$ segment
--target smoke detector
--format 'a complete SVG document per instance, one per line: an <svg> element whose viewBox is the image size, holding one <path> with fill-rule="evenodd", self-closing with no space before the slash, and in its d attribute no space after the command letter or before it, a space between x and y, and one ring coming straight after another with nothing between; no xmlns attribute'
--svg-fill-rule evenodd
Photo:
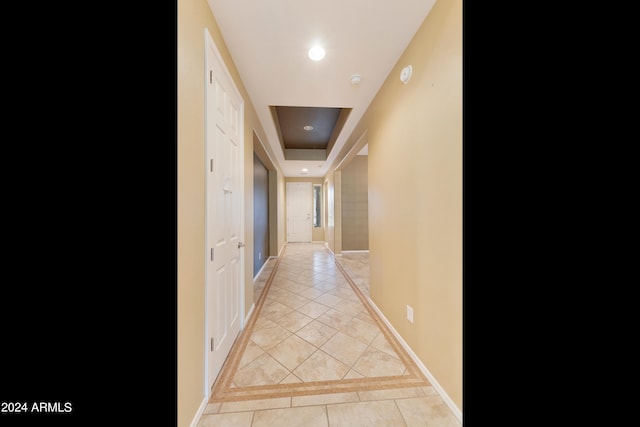
<svg viewBox="0 0 640 427"><path fill-rule="evenodd" d="M355 74L351 76L351 84L354 86L358 86L361 80L361 76L359 74Z"/></svg>

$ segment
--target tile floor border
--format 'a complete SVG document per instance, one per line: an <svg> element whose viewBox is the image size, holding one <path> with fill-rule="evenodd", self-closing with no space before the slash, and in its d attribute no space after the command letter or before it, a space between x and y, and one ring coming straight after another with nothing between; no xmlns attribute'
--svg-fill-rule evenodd
<svg viewBox="0 0 640 427"><path fill-rule="evenodd" d="M400 359L406 369L406 375L331 380L300 383L278 384L242 387L232 387L232 382L263 306L267 295L286 251L286 244L271 270L250 318L238 337L213 386L209 402L214 403L273 398L311 395L333 393L341 393L410 387L422 387L431 385L425 376L369 302L368 298L364 295L332 252L323 246L322 250L327 251L338 269Z"/></svg>

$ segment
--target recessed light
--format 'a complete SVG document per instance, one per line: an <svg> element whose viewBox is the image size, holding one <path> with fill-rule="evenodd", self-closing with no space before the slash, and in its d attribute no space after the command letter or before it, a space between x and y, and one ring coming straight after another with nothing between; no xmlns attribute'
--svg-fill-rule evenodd
<svg viewBox="0 0 640 427"><path fill-rule="evenodd" d="M308 169L307 168L303 168L302 171L303 172L308 172Z"/></svg>
<svg viewBox="0 0 640 427"><path fill-rule="evenodd" d="M314 129L314 127L310 125L307 125L302 128L306 131L310 131Z"/></svg>
<svg viewBox="0 0 640 427"><path fill-rule="evenodd" d="M308 52L308 56L313 60L318 61L324 58L325 54L325 50L322 47L318 46L314 46L316 47L312 47Z"/></svg>

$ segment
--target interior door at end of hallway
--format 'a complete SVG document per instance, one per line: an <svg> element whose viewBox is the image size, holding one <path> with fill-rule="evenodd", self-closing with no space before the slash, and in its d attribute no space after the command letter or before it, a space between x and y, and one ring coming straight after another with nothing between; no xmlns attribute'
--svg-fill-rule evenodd
<svg viewBox="0 0 640 427"><path fill-rule="evenodd" d="M286 184L287 230L287 242L312 242L312 182L290 182Z"/></svg>

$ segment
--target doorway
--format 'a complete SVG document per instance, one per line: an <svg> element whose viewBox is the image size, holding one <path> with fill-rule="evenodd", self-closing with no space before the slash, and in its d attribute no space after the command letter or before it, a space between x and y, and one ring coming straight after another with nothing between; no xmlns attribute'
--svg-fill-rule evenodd
<svg viewBox="0 0 640 427"><path fill-rule="evenodd" d="M209 32L205 29L205 245L204 251L205 263L205 335L204 340L205 362L205 392L208 396L237 335L243 326L244 278L244 162L244 135L243 100L227 70Z"/></svg>
<svg viewBox="0 0 640 427"><path fill-rule="evenodd" d="M254 223L253 238L253 263L254 265L253 274L254 280L269 257L269 241L270 237L269 232L269 171L254 151L253 160L253 196L254 212L253 219Z"/></svg>
<svg viewBox="0 0 640 427"><path fill-rule="evenodd" d="M287 227L287 242L312 242L312 182L286 182L286 205Z"/></svg>

